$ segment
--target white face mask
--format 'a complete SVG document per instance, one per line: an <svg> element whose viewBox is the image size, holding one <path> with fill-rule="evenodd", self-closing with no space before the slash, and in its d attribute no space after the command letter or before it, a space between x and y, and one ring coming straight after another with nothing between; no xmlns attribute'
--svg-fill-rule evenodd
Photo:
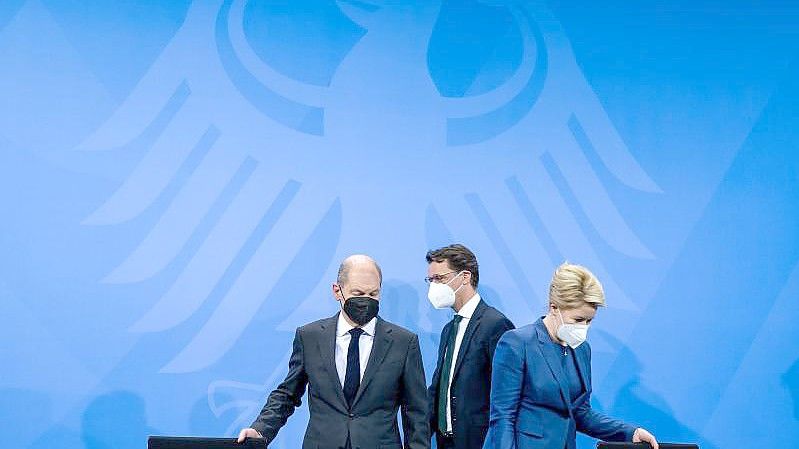
<svg viewBox="0 0 799 449"><path fill-rule="evenodd" d="M575 349L583 343L587 338L587 334L589 326L588 324L564 323L562 315L558 308L558 313L562 324L557 328L557 337L567 344L573 349Z"/></svg>
<svg viewBox="0 0 799 449"><path fill-rule="evenodd" d="M445 309L454 305L456 298L456 294L458 290L463 287L463 283L457 290L453 290L448 284L464 271L461 271L447 283L441 283L431 282L429 287L428 298L432 305L437 309Z"/></svg>

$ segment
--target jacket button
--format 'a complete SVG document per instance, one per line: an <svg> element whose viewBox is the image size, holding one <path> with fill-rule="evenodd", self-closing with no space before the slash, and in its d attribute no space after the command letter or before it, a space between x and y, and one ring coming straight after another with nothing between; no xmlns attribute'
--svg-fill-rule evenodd
<svg viewBox="0 0 799 449"><path fill-rule="evenodd" d="M350 419L354 418L355 415L353 413L349 413L348 415Z"/></svg>

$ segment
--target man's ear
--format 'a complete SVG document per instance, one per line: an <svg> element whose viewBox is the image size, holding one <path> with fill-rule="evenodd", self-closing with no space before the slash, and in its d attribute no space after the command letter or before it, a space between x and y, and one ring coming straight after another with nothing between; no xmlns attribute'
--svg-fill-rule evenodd
<svg viewBox="0 0 799 449"><path fill-rule="evenodd" d="M333 283L332 286L332 290L333 296L336 301L340 301L342 299L338 296L340 295L343 299L343 291L338 283Z"/></svg>

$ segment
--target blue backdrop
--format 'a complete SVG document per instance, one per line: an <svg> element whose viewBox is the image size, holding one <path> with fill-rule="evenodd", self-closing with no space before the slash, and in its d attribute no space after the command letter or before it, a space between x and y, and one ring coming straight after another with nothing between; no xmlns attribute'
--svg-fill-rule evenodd
<svg viewBox="0 0 799 449"><path fill-rule="evenodd" d="M385 276L381 315L419 333L429 378L440 330L451 314L431 309L426 299L426 249L463 241L479 255L482 294L520 326L532 322L544 311L548 278L564 259L591 267L604 283L608 301L592 328L595 407L650 428L662 440L700 442L704 448L752 448L799 440L799 115L799 4L788 2L470 1L178 0L5 0L0 9L0 448L142 448L147 434L233 435L255 417L267 394L283 378L294 327L336 312L330 289L338 262L349 253L366 252L381 262ZM308 418L303 406L280 433L274 448L297 448Z"/></svg>

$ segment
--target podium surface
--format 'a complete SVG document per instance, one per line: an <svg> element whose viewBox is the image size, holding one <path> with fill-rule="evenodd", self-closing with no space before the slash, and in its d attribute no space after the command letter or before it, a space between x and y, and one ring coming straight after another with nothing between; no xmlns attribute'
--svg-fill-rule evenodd
<svg viewBox="0 0 799 449"><path fill-rule="evenodd" d="M148 439L148 449L266 449L266 443L264 439L260 438L249 438L243 443L238 443L236 438L187 437L162 436L150 436Z"/></svg>

